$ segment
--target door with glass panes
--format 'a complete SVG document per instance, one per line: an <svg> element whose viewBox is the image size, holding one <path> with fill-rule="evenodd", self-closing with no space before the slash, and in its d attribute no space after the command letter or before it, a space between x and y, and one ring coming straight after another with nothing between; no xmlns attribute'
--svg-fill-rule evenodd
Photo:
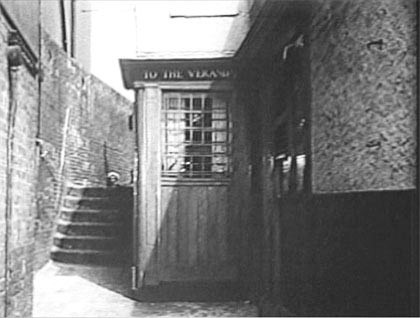
<svg viewBox="0 0 420 318"><path fill-rule="evenodd" d="M230 156L231 124L229 113L230 94L226 92L192 91L167 91L162 93L161 118L161 181L160 205L161 220L159 241L157 251L158 281L216 281L233 280L236 274L235 267L228 251L228 192L230 172Z"/></svg>

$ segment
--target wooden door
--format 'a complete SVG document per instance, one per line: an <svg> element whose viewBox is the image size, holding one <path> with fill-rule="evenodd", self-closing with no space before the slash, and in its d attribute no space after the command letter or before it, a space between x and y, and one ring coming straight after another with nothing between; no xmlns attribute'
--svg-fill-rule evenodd
<svg viewBox="0 0 420 318"><path fill-rule="evenodd" d="M140 203L139 256L139 263L143 285L154 285L164 282L227 282L236 280L236 265L231 251L232 243L229 239L229 228L234 222L228 212L228 198L230 179L230 153L231 127L229 115L229 94L225 92L193 91L170 91L146 90L141 97L144 105L139 118L150 123L144 123L143 137L139 141L148 149L140 155L140 161L145 162L140 168L144 186L139 189L146 202ZM156 118L156 108L152 109L145 102L159 100L159 122ZM159 175L151 171L156 170L156 165L160 165ZM148 129L156 128L159 124L159 131L150 132ZM160 94L158 99L155 94Z"/></svg>
<svg viewBox="0 0 420 318"><path fill-rule="evenodd" d="M234 278L234 267L229 257L227 246L227 228L228 224L227 205L227 185L210 183L197 184L173 184L167 183L162 185L162 222L160 232L160 241L158 253L159 261L159 281L181 281L185 282L202 281L228 281Z"/></svg>
<svg viewBox="0 0 420 318"><path fill-rule="evenodd" d="M229 132L229 114L228 109L229 95L225 93L201 92L165 92L162 101L162 144L161 222L160 233L160 242L158 247L159 267L159 281L205 281L234 279L234 268L228 252L228 202L230 137Z"/></svg>

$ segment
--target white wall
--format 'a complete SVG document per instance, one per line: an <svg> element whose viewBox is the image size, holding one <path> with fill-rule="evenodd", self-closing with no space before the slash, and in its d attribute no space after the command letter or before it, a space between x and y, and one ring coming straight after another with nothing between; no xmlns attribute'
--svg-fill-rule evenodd
<svg viewBox="0 0 420 318"><path fill-rule="evenodd" d="M234 0L188 1L139 1L137 5L138 11L138 55L144 57L212 57L229 56L234 53L242 39L238 32L237 21L246 17L246 13L240 10L241 1ZM236 15L236 17L217 17L217 15Z"/></svg>
<svg viewBox="0 0 420 318"><path fill-rule="evenodd" d="M131 58L135 58L136 36L136 14L135 16L136 1L100 1L96 0L91 2L90 16L91 18L91 72L112 87L128 98L133 100L134 93L123 88L122 79L118 59L127 57Z"/></svg>
<svg viewBox="0 0 420 318"><path fill-rule="evenodd" d="M127 92L123 87L118 58L191 58L232 56L244 38L247 30L248 13L246 9L246 1L238 0L158 0L119 1L115 0L96 0L91 2L90 16L91 20L91 72L129 98L133 100L133 92ZM237 15L234 17L214 17L214 15ZM189 18L173 16L189 15ZM199 17L199 16L207 15L211 17Z"/></svg>

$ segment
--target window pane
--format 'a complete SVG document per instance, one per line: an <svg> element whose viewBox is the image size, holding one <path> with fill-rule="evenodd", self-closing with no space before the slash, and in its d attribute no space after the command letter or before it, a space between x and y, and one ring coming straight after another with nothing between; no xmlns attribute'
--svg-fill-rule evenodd
<svg viewBox="0 0 420 318"><path fill-rule="evenodd" d="M193 142L196 143L200 143L202 140L202 132L200 131L193 131Z"/></svg>
<svg viewBox="0 0 420 318"><path fill-rule="evenodd" d="M212 139L212 133L210 132L205 132L204 135L205 143L211 143Z"/></svg>
<svg viewBox="0 0 420 318"><path fill-rule="evenodd" d="M185 141L188 142L191 140L191 134L189 130L188 130L186 131L185 132Z"/></svg>
<svg viewBox="0 0 420 318"><path fill-rule="evenodd" d="M207 97L206 99L205 97L204 105L204 109L207 110L211 110L212 108L212 104L213 100L212 99Z"/></svg>
<svg viewBox="0 0 420 318"><path fill-rule="evenodd" d="M206 157L202 158L204 159L204 171L211 171L212 161L212 157Z"/></svg>
<svg viewBox="0 0 420 318"><path fill-rule="evenodd" d="M212 114L210 113L205 113L204 116L204 127L211 127L212 125Z"/></svg>
<svg viewBox="0 0 420 318"><path fill-rule="evenodd" d="M185 117L186 127L190 127L191 125L190 117L191 119L191 114L185 114Z"/></svg>
<svg viewBox="0 0 420 318"><path fill-rule="evenodd" d="M168 108L171 109L178 109L178 98L169 98L168 103Z"/></svg>
<svg viewBox="0 0 420 318"><path fill-rule="evenodd" d="M202 106L201 102L202 102L201 98L193 98L193 110L201 110L201 106Z"/></svg>
<svg viewBox="0 0 420 318"><path fill-rule="evenodd" d="M202 127L203 123L202 120L203 115L201 114L193 114L193 127Z"/></svg>
<svg viewBox="0 0 420 318"><path fill-rule="evenodd" d="M184 98L183 97L182 102L183 109L188 110L190 110L190 99L188 98Z"/></svg>
<svg viewBox="0 0 420 318"><path fill-rule="evenodd" d="M209 178L226 177L228 173L229 128L230 124L228 120L225 95L218 93L208 93L196 92L177 96L176 93L168 93L164 98L164 104L162 118L162 141L164 152L162 175L166 177L183 178Z"/></svg>

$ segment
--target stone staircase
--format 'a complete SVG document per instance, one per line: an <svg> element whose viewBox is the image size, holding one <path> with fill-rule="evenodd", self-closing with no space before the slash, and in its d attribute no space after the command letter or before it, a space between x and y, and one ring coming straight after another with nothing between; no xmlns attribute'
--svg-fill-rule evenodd
<svg viewBox="0 0 420 318"><path fill-rule="evenodd" d="M77 264L116 265L130 262L131 244L132 189L128 187L86 188L73 186L68 187L58 221L56 233L54 235L51 257L54 261Z"/></svg>

